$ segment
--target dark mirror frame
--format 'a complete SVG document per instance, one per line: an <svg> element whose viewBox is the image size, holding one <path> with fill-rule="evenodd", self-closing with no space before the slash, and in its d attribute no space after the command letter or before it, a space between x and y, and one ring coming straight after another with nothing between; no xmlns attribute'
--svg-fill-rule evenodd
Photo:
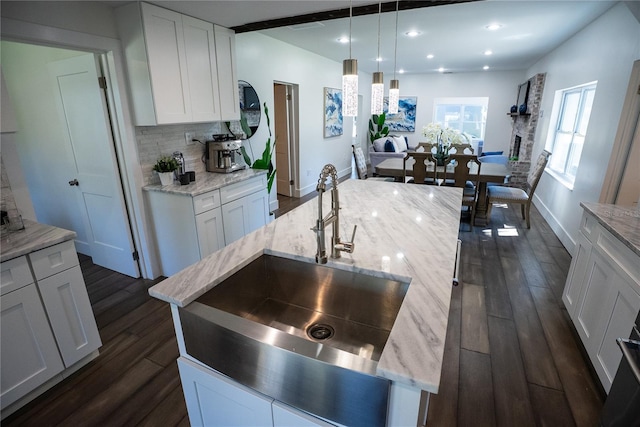
<svg viewBox="0 0 640 427"><path fill-rule="evenodd" d="M238 80L238 87L240 103L240 108L244 115L251 130L252 134L255 134L259 126L261 117L261 110L259 98L254 88L247 82L243 80Z"/></svg>

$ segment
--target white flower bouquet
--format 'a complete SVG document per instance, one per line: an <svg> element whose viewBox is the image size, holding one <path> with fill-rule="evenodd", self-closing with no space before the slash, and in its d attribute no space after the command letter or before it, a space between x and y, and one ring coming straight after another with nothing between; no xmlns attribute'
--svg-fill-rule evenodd
<svg viewBox="0 0 640 427"><path fill-rule="evenodd" d="M466 136L458 131L458 130L450 128L444 128L438 123L433 122L422 128L422 135L430 142L437 144L437 151L435 156L437 160L442 160L447 157L452 146L469 142Z"/></svg>

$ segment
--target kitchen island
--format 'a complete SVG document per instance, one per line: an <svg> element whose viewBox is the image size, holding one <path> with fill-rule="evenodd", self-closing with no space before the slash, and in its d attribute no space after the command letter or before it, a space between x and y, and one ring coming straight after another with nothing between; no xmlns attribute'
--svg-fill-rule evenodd
<svg viewBox="0 0 640 427"><path fill-rule="evenodd" d="M455 263L461 201L461 189L383 182L350 180L339 184L341 237L349 236L354 225L358 226L353 254L343 253L340 259L329 258L327 266L338 269L357 272L409 283L409 287L376 368L376 376L389 380L391 385L388 406L387 425L422 425L425 416L427 393L437 393L439 387ZM317 220L317 199L314 199L163 281L150 289L150 294L171 304L182 359L191 359L183 344L178 307L185 307L234 273L264 254L314 263L317 249L316 235L310 230ZM324 213L330 210L329 196L323 199Z"/></svg>

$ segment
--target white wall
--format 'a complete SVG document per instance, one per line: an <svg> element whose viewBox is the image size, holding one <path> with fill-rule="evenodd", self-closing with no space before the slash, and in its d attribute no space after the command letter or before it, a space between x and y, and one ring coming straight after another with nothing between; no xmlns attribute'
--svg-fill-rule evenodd
<svg viewBox="0 0 640 427"><path fill-rule="evenodd" d="M112 38L119 38L117 32L112 8L104 2L66 1L2 1L1 14L4 17L63 29Z"/></svg>
<svg viewBox="0 0 640 427"><path fill-rule="evenodd" d="M238 69L238 79L247 81L255 88L261 103L266 102L270 110L273 131L273 107L274 103L273 86L274 82L279 82L298 85L299 91L299 124L300 180L295 185L295 190L301 195L314 191L318 176L323 166L328 163L334 164L341 176L350 173L352 155L351 148L352 118L345 118L343 135L337 137L323 138L323 87L342 88L342 64L263 35L252 33L236 34L236 49ZM266 121L262 116L259 128L251 139L254 153L262 153L268 136ZM370 97L370 85L364 84L371 82L371 75L361 72L359 76L360 90L366 105L361 106L365 112L370 108L367 101ZM277 191L272 191L273 198Z"/></svg>
<svg viewBox="0 0 640 427"><path fill-rule="evenodd" d="M539 121L533 152L534 159L543 150L546 142L555 91L594 81L598 82L597 89L580 163L573 190L567 188L549 174L544 173L534 197L536 205L569 251L573 251L580 223L582 210L578 204L585 201L598 201L612 148L633 63L640 58L640 24L624 3L619 3L587 27L542 59L527 71L527 75L547 72L541 108L545 113Z"/></svg>
<svg viewBox="0 0 640 427"><path fill-rule="evenodd" d="M434 99L442 97L489 97L487 124L484 140L484 151L503 151L508 154L513 121L508 114L511 106L516 103L518 85L527 80L529 76L523 71L497 72L488 71L472 73L399 75L401 96L417 96L416 129L415 133L406 134L414 145L423 139L421 132L422 127L433 121Z"/></svg>

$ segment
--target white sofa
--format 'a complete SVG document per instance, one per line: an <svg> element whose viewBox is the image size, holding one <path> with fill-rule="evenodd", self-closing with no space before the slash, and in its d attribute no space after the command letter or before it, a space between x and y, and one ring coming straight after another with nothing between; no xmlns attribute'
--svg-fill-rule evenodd
<svg viewBox="0 0 640 427"><path fill-rule="evenodd" d="M391 158L404 158L407 150L414 150L417 146L409 146L407 137L401 136L395 136L389 135L389 136L376 139L369 147L369 154L371 165L371 169L375 175L375 167L384 160ZM390 151L392 146L394 151ZM385 150L385 145L387 146L387 150Z"/></svg>

